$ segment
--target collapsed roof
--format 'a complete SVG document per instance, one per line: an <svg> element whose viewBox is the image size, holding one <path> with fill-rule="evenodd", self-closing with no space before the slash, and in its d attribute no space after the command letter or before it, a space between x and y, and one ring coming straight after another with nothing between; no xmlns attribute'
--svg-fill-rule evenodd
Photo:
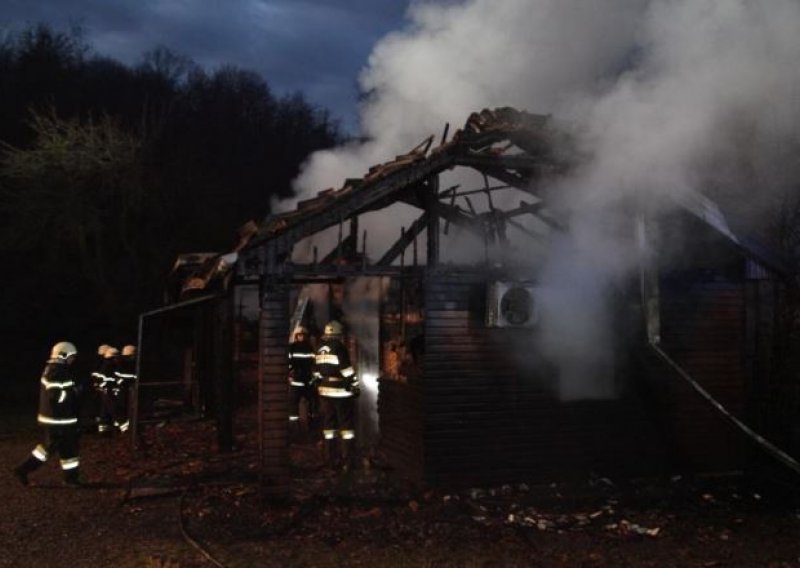
<svg viewBox="0 0 800 568"><path fill-rule="evenodd" d="M268 216L260 226L247 224L234 251L247 257L249 251L268 247L275 262L286 260L296 242L364 213L384 208L396 202L406 203L424 210L423 214L375 265L386 266L429 224L428 213L486 239L504 238L506 225L514 226L522 232L531 233L514 218L530 214L552 229L563 230L565 225L549 212L539 190L542 181L566 174L575 158L568 136L554 126L550 116L529 113L508 107L471 113L463 127L447 140L448 124L438 145L434 145L434 136L430 136L406 153L370 168L362 178L348 178L340 188L321 191L316 197L299 202L294 210ZM734 245L747 257L780 273L788 273L788 263L766 248L732 231L723 213L713 201L697 192L687 191L673 198L678 207L690 213ZM457 186L441 190L438 186L438 174L457 166L469 167L483 175L487 187L479 190L460 192ZM221 255L203 260L201 273L183 281L186 287L207 289L211 282L225 276L239 256ZM518 206L507 210L496 208L490 198L489 177L529 195L532 202L520 201ZM489 197L490 211L477 213L466 196L467 209L458 206L455 198L485 191Z"/></svg>
<svg viewBox="0 0 800 568"><path fill-rule="evenodd" d="M361 178L347 179L341 188L321 191L315 198L299 202L295 210L268 217L248 246L252 247L269 242L275 246L279 254L288 252L292 244L355 215L383 208L396 200L433 211L447 222L475 229L477 215L452 204L457 188L450 188L438 193L436 201L423 202L418 190L425 181L439 173L457 166L466 166L538 198L532 182L565 168L554 155L554 131L549 117L505 107L471 114L463 127L446 141L447 128L439 145L434 146L434 137L430 136L414 148L390 161L374 166ZM541 205L522 203L517 211L491 211L495 221L500 217L508 221L523 213L542 214ZM547 223L557 225L555 220L543 216ZM439 199L449 199L451 203L441 203Z"/></svg>

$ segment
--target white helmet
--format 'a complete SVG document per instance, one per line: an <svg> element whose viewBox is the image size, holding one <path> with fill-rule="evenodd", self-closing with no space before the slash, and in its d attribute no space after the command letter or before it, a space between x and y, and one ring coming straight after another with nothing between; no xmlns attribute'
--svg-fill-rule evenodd
<svg viewBox="0 0 800 568"><path fill-rule="evenodd" d="M105 351L103 355L104 359L109 359L115 357L119 355L119 351L116 347L109 346Z"/></svg>
<svg viewBox="0 0 800 568"><path fill-rule="evenodd" d="M72 356L77 356L77 349L74 344L64 341L57 343L52 347L50 355L51 359L60 359L65 360Z"/></svg>
<svg viewBox="0 0 800 568"><path fill-rule="evenodd" d="M131 344L123 346L122 355L125 356L132 356L136 354L136 350L137 350L135 345L129 345Z"/></svg>
<svg viewBox="0 0 800 568"><path fill-rule="evenodd" d="M106 350L110 348L110 346L106 344L101 344L98 348L97 353L99 356L103 356Z"/></svg>
<svg viewBox="0 0 800 568"><path fill-rule="evenodd" d="M338 336L342 335L343 331L343 327L341 323L335 320L333 320L325 325L324 330L324 336Z"/></svg>

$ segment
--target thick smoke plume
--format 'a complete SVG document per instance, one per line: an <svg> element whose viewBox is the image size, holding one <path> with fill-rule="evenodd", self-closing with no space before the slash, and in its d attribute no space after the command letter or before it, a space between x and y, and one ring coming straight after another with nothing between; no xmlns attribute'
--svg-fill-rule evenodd
<svg viewBox="0 0 800 568"><path fill-rule="evenodd" d="M606 360L611 335L606 293L639 262L619 205L630 198L664 198L691 189L715 196L732 212L748 212L747 229L761 229L778 204L793 204L800 160L800 33L800 3L795 0L608 0L600 3L583 0L472 0L461 2L413 2L409 8L407 27L378 42L359 80L366 95L360 119L365 142L312 156L295 185L302 199L323 189L341 186L346 177L361 177L369 167L406 151L447 122L460 126L471 111L508 105L539 113L549 113L571 125L586 159L570 179L562 179L546 192L570 222L570 233L551 242L542 272L542 284L556 291L544 309L545 348L553 358L566 360L584 352L586 365L570 374L563 365L562 394L567 397L606 397L610 388L586 374L585 369ZM383 247L380 227L370 227L371 250Z"/></svg>

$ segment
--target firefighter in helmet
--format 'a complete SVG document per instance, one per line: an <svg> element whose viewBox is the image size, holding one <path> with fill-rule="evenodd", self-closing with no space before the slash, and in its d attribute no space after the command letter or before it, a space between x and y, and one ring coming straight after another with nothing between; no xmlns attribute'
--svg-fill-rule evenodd
<svg viewBox="0 0 800 568"><path fill-rule="evenodd" d="M354 451L355 425L355 398L359 393L359 381L351 364L348 350L343 340L343 328L341 323L335 320L326 324L321 343L316 352L314 374L318 385L317 389L323 422L323 448L326 465L338 466L336 454L337 437L341 443L341 465L346 469L350 468Z"/></svg>
<svg viewBox="0 0 800 568"><path fill-rule="evenodd" d="M131 391L135 383L137 377L136 372L136 359L137 349L135 345L125 345L118 360L114 375L116 379L116 385L113 392L115 395L115 424L119 429L119 431L124 433L128 430L130 422L129 415L129 407Z"/></svg>
<svg viewBox="0 0 800 568"><path fill-rule="evenodd" d="M92 388L86 390L83 394L83 399L82 406L84 409L82 421L86 423L84 431L96 429L99 420L100 408L100 387L103 382L101 372L100 372L104 362L104 354L111 346L107 344L100 344L97 349L97 354L92 363L89 375L89 383Z"/></svg>
<svg viewBox="0 0 800 568"><path fill-rule="evenodd" d="M307 328L299 326L294 330L293 339L288 348L289 370L288 376L289 388L289 420L292 425L298 424L300 420L300 402L305 399L308 411L308 422L310 423L316 411L316 395L314 390L312 373L315 360L315 353L310 341Z"/></svg>
<svg viewBox="0 0 800 568"><path fill-rule="evenodd" d="M37 422L44 428L44 442L36 446L27 460L13 470L15 477L24 485L28 485L28 475L43 465L51 455L58 454L65 481L68 486L79 486L79 440L78 407L79 388L73 365L77 356L77 349L73 343L62 341L54 345L40 380L40 396Z"/></svg>
<svg viewBox="0 0 800 568"><path fill-rule="evenodd" d="M119 361L119 349L110 346L103 352L103 360L98 371L95 375L96 379L95 385L100 395L100 410L98 424L98 432L101 434L111 434L116 427L116 399L119 393L116 373Z"/></svg>

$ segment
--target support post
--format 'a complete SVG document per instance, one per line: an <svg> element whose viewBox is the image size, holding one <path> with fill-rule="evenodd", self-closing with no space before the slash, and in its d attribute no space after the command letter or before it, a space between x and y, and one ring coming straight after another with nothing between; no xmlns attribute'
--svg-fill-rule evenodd
<svg viewBox="0 0 800 568"><path fill-rule="evenodd" d="M288 419L288 399L286 376L288 366L287 343L289 320L289 286L273 276L266 276L262 282L262 288L259 333L259 440L260 466L260 485L262 498L283 498L289 493Z"/></svg>
<svg viewBox="0 0 800 568"><path fill-rule="evenodd" d="M438 264L440 251L440 237L439 230L440 222L435 206L438 202L439 182L439 177L437 175L430 177L428 185L428 189L425 196L426 204L427 238L427 254L426 263L428 268L432 268Z"/></svg>
<svg viewBox="0 0 800 568"><path fill-rule="evenodd" d="M233 384L234 376L232 370L233 348L233 320L232 316L233 308L233 289L229 289L229 293L217 300L213 308L214 323L213 350L214 354L213 367L213 379L216 402L214 406L217 426L217 444L219 452L230 452L233 448Z"/></svg>

